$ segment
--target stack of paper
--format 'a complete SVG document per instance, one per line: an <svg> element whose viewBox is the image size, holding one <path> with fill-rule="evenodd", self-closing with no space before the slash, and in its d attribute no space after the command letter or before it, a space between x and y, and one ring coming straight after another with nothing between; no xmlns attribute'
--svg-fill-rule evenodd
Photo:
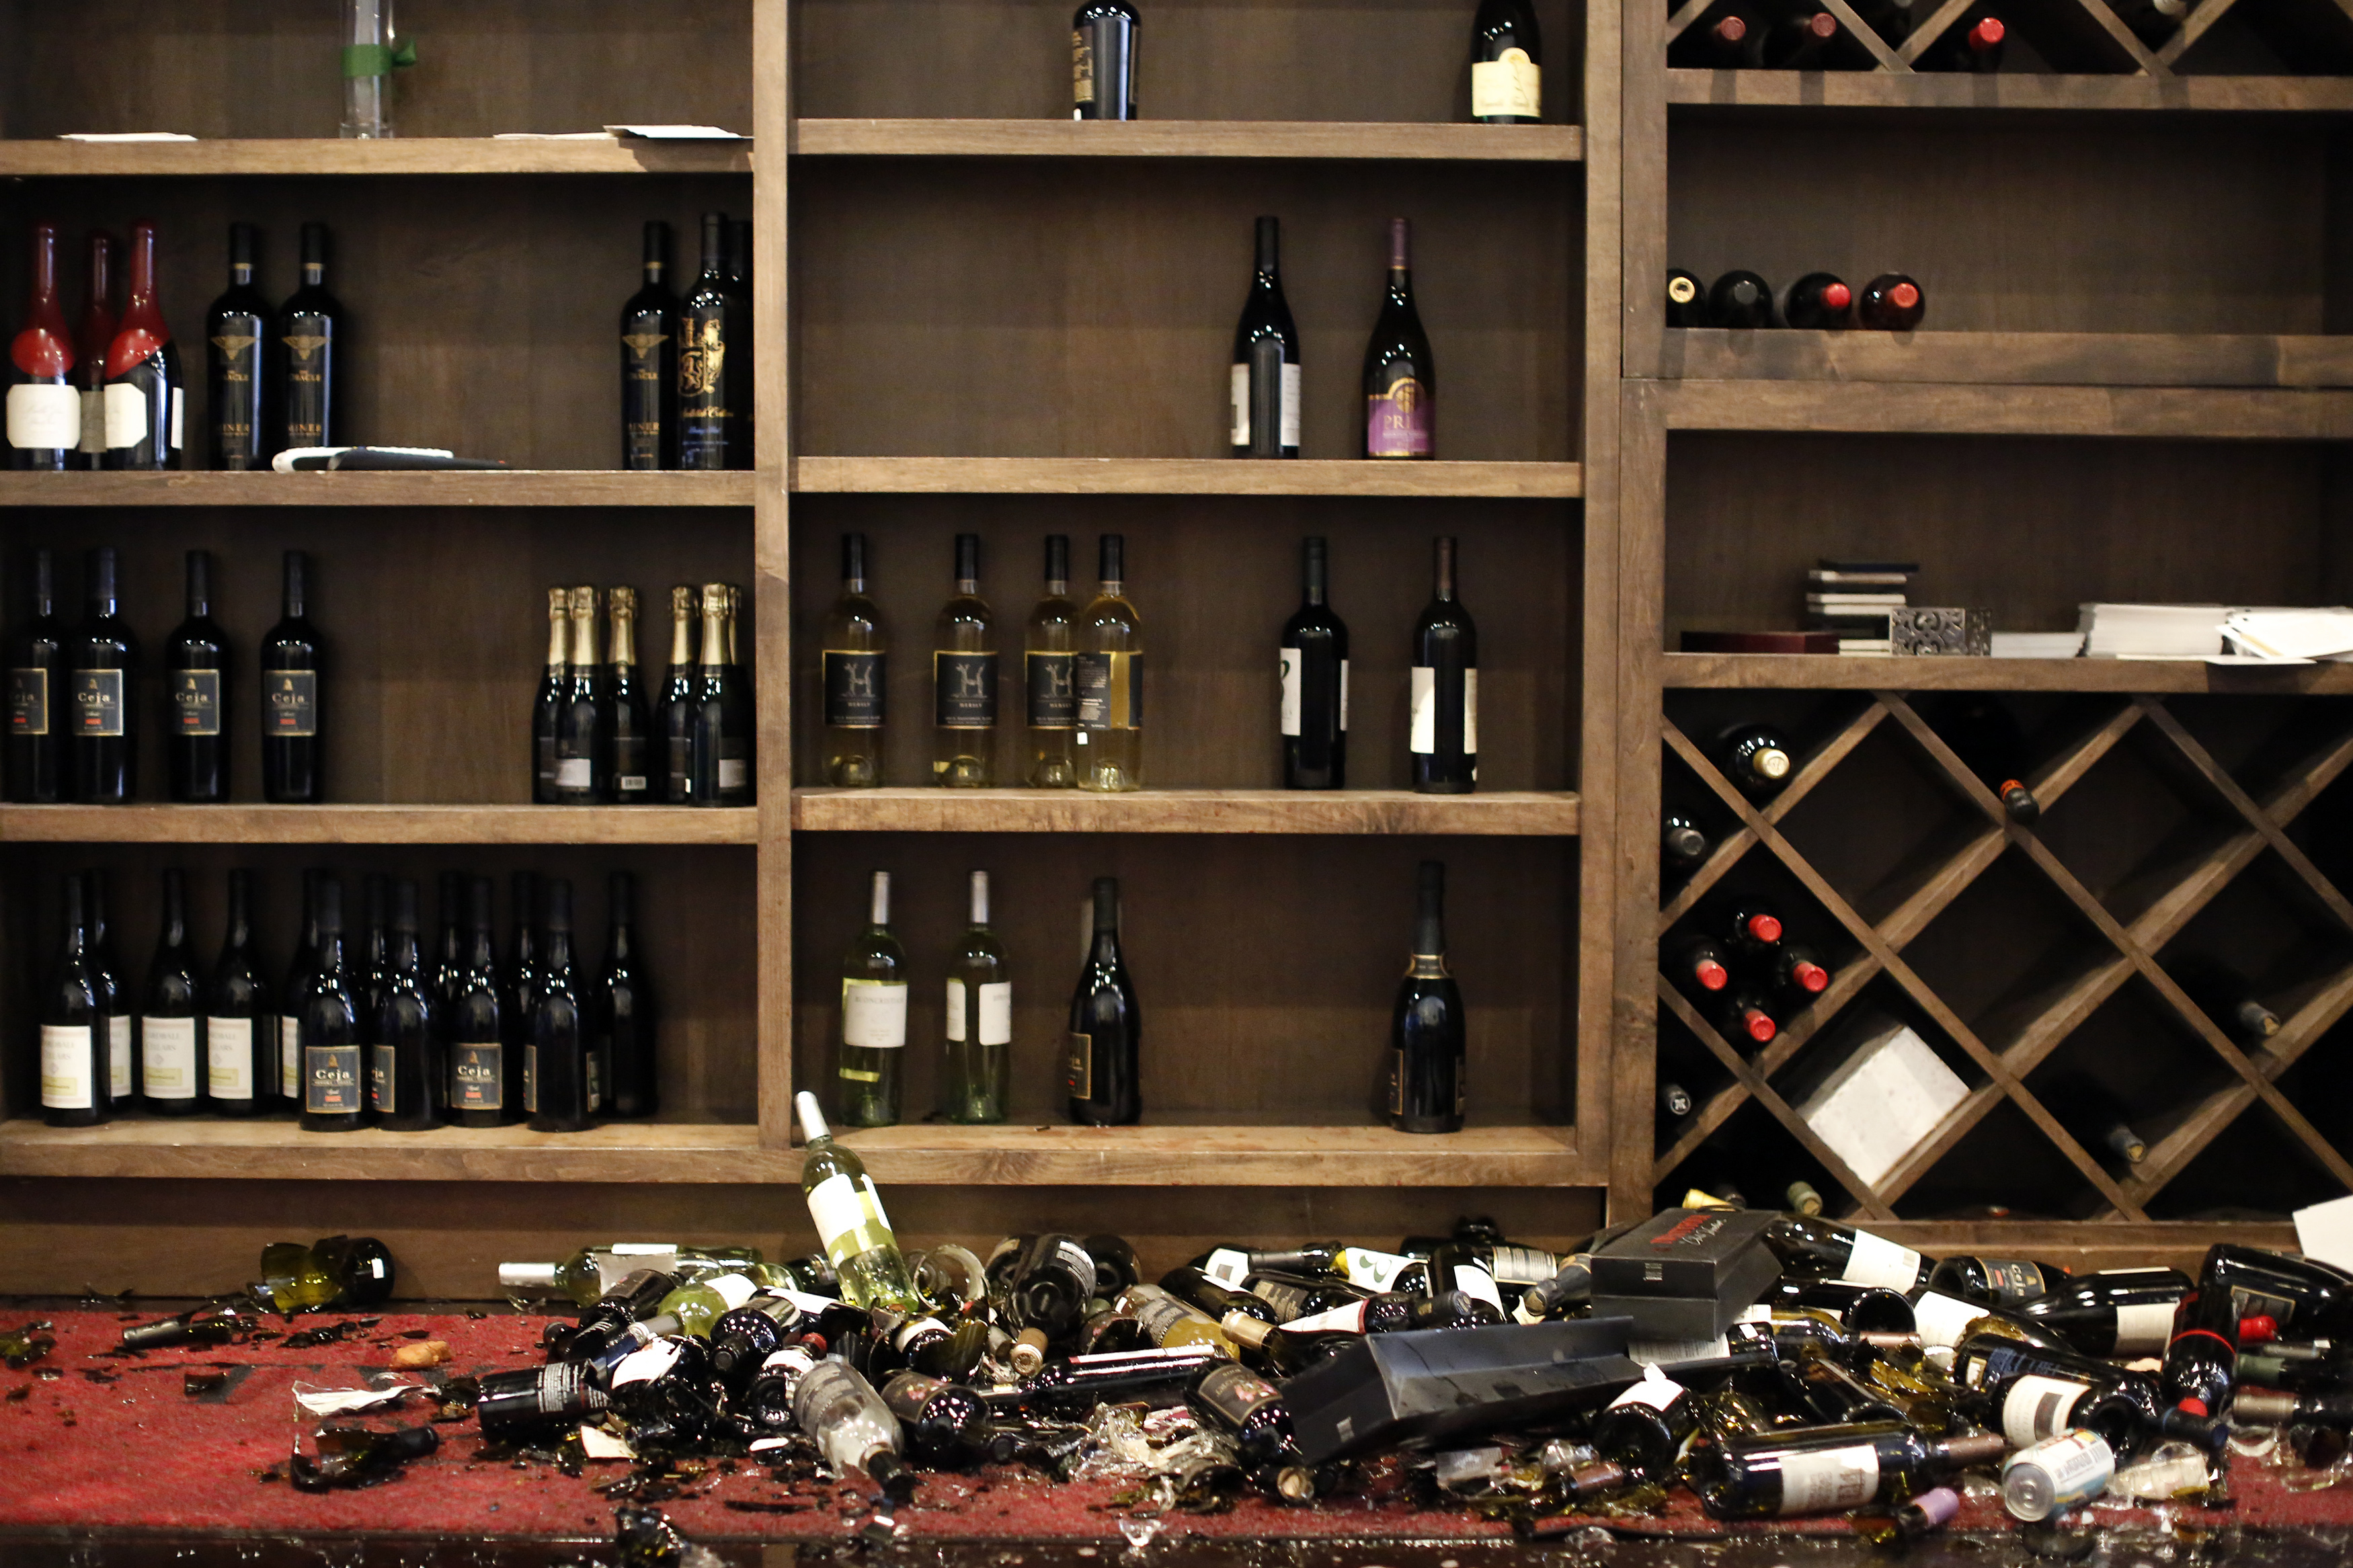
<svg viewBox="0 0 2353 1568"><path fill-rule="evenodd" d="M1991 635L1991 657L2001 658L2072 658L2081 656L2084 647L2084 633L2078 631L2060 633L1994 631Z"/></svg>
<svg viewBox="0 0 2353 1568"><path fill-rule="evenodd" d="M1840 634L1840 654L1885 656L1892 653L1888 626L1889 611L1906 606L1908 580L1918 570L1916 563L1856 561L1824 557L1808 574L1806 606L1809 627Z"/></svg>
<svg viewBox="0 0 2353 1568"><path fill-rule="evenodd" d="M2231 608L2215 605L2088 603L2081 605L2079 627L2084 637L2084 656L2094 658L2203 658L2221 652L2221 626Z"/></svg>
<svg viewBox="0 0 2353 1568"><path fill-rule="evenodd" d="M2353 608L2331 607L2305 609L2240 610L2232 612L2223 623L2223 636L2239 654L2271 661L2306 662L2319 659L2353 659Z"/></svg>

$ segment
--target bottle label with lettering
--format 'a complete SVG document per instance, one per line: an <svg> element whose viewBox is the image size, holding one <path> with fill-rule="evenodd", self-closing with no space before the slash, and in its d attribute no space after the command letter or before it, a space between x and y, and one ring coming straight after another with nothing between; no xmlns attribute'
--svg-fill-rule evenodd
<svg viewBox="0 0 2353 1568"><path fill-rule="evenodd" d="M935 725L940 728L976 730L990 729L996 724L997 700L997 655L994 652L934 651Z"/></svg>
<svg viewBox="0 0 2353 1568"><path fill-rule="evenodd" d="M907 983L849 979L842 981L843 1044L867 1049L897 1049L906 1045L909 989Z"/></svg>
<svg viewBox="0 0 2353 1568"><path fill-rule="evenodd" d="M117 1101L127 1100L133 1092L132 1055L132 1026L131 1016L125 1014L109 1016L107 1023L109 1040L109 1074L111 1093Z"/></svg>
<svg viewBox="0 0 2353 1568"><path fill-rule="evenodd" d="M125 672L121 669L76 670L73 679L76 733L86 737L101 738L121 737L126 733Z"/></svg>
<svg viewBox="0 0 2353 1568"><path fill-rule="evenodd" d="M50 731L48 670L41 668L12 668L9 673L9 733L26 737L47 736Z"/></svg>
<svg viewBox="0 0 2353 1568"><path fill-rule="evenodd" d="M1075 1100L1093 1100L1092 1075L1094 1051L1092 1033L1073 1031L1068 1035L1066 1058L1066 1087L1069 1097Z"/></svg>
<svg viewBox="0 0 2353 1568"><path fill-rule="evenodd" d="M1011 982L985 982L977 986L978 1045L985 1047L1008 1045L1011 1042L1012 989ZM952 977L945 982L945 1039L960 1045L967 1040L968 988L963 979Z"/></svg>
<svg viewBox="0 0 2353 1568"><path fill-rule="evenodd" d="M390 1115L396 1111L396 1047L379 1043L371 1048L369 1070L369 1097L372 1107L379 1115Z"/></svg>
<svg viewBox="0 0 2353 1568"><path fill-rule="evenodd" d="M502 1046L498 1043L459 1044L452 1047L450 1110L502 1110Z"/></svg>
<svg viewBox="0 0 2353 1568"><path fill-rule="evenodd" d="M363 1079L362 1047L355 1044L326 1046L313 1044L304 1047L304 1110L317 1114L347 1114L364 1110L364 1088Z"/></svg>
<svg viewBox="0 0 2353 1568"><path fill-rule="evenodd" d="M822 655L826 726L833 728L860 729L881 728L884 722L886 656L883 652L826 650Z"/></svg>
<svg viewBox="0 0 2353 1568"><path fill-rule="evenodd" d="M310 738L318 734L317 691L317 671L309 670L269 670L263 674L265 735L276 738Z"/></svg>
<svg viewBox="0 0 2353 1568"><path fill-rule="evenodd" d="M212 669L174 670L170 679L174 721L178 734L192 737L214 737L222 733L220 699L221 672Z"/></svg>
<svg viewBox="0 0 2353 1568"><path fill-rule="evenodd" d="M1433 449L1432 401L1417 378L1406 376L1398 378L1384 394L1367 396L1366 447L1368 458L1428 458Z"/></svg>
<svg viewBox="0 0 2353 1568"><path fill-rule="evenodd" d="M197 1021L194 1018L145 1017L141 1022L142 1093L149 1098L163 1100L193 1100L199 1092Z"/></svg>
<svg viewBox="0 0 2353 1568"><path fill-rule="evenodd" d="M1141 653L1116 651L1106 653L1078 653L1073 656L1073 684L1076 696L1076 722L1079 729L1092 731L1134 730L1142 729Z"/></svg>
<svg viewBox="0 0 2353 1568"><path fill-rule="evenodd" d="M207 1089L215 1099L249 1100L257 1097L253 1057L254 1019L213 1017L207 1019L205 1031L207 1065Z"/></svg>
<svg viewBox="0 0 2353 1568"><path fill-rule="evenodd" d="M30 383L8 388L5 397L5 428L8 446L20 450L63 450L79 448L81 440L82 395L72 386Z"/></svg>
<svg viewBox="0 0 2353 1568"><path fill-rule="evenodd" d="M1513 118L1533 120L1540 117L1541 95L1541 70L1524 48L1509 47L1493 61L1474 62L1472 67L1472 114L1474 119Z"/></svg>
<svg viewBox="0 0 2353 1568"><path fill-rule="evenodd" d="M1076 723L1076 700L1072 669L1074 655L1067 652L1030 652L1024 655L1027 692L1027 722L1031 729L1069 730Z"/></svg>
<svg viewBox="0 0 2353 1568"><path fill-rule="evenodd" d="M45 1108L58 1110L86 1110L94 1107L94 1055L92 1031L90 1026L44 1026L40 1029L40 1101Z"/></svg>

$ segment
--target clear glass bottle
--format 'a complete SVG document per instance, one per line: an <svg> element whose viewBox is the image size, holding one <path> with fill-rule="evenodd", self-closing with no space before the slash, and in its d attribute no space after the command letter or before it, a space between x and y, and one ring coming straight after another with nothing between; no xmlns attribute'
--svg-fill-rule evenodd
<svg viewBox="0 0 2353 1568"><path fill-rule="evenodd" d="M887 689L887 637L875 604L867 593L867 540L863 533L849 533L842 541L842 589L826 618L821 636L821 653L824 729L823 782L836 787L876 787L883 784L883 746Z"/></svg>
<svg viewBox="0 0 2353 1568"><path fill-rule="evenodd" d="M901 1112L901 1062L906 1040L909 987L907 957L890 928L890 872L872 873L869 921L848 948L841 968L841 1036L838 1074L842 1121L852 1128L896 1125Z"/></svg>
<svg viewBox="0 0 2353 1568"><path fill-rule="evenodd" d="M992 613L979 591L979 540L976 534L960 533L955 541L955 593L943 606L936 620L933 664L934 703L933 783L943 787L985 788L993 785L998 683Z"/></svg>
<svg viewBox="0 0 2353 1568"><path fill-rule="evenodd" d="M1143 787L1143 641L1137 611L1124 595L1123 535L1103 534L1099 546L1100 578L1098 594L1079 617L1072 668L1076 703L1077 786L1103 794L1134 791Z"/></svg>
<svg viewBox="0 0 2353 1568"><path fill-rule="evenodd" d="M969 922L945 983L944 1068L941 1094L942 1110L947 1121L961 1124L995 1124L1006 1121L1012 1030L1012 984L1003 950L990 926L988 872L977 869L970 874Z"/></svg>
<svg viewBox="0 0 2353 1568"><path fill-rule="evenodd" d="M1025 687L1028 758L1024 783L1036 788L1070 788L1077 782L1072 742L1076 721L1076 700L1071 673L1078 607L1069 597L1069 536L1056 533L1046 538L1044 593L1031 611L1025 630Z"/></svg>
<svg viewBox="0 0 2353 1568"><path fill-rule="evenodd" d="M838 1280L841 1299L851 1305L914 1313L924 1310L874 1185L858 1155L835 1142L814 1096L804 1089L795 1096L796 1111L807 1146L801 1184L815 1226Z"/></svg>

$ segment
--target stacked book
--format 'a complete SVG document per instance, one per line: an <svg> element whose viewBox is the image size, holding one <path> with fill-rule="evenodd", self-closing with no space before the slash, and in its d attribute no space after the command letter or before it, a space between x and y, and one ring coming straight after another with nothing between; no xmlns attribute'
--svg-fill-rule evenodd
<svg viewBox="0 0 2353 1568"><path fill-rule="evenodd" d="M2136 659L2204 659L2222 653L2222 624L2231 612L2228 606L2214 605L2168 604L2085 603L2079 606L2084 657Z"/></svg>
<svg viewBox="0 0 2353 1568"><path fill-rule="evenodd" d="M2353 610L2342 606L2307 609L2250 609L2232 611L2222 625L2222 635L2239 658L2270 662L2353 661Z"/></svg>
<svg viewBox="0 0 2353 1568"><path fill-rule="evenodd" d="M1806 607L1809 627L1835 633L1839 639L1838 651L1843 655L1885 656L1894 653L1889 629L1889 612L1906 606L1908 580L1919 569L1916 563L1867 562L1823 558L1808 574Z"/></svg>

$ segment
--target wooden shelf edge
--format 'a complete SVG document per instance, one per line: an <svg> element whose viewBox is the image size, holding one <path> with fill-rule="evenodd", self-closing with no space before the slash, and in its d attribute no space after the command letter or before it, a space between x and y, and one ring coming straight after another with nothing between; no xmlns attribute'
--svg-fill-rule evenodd
<svg viewBox="0 0 2353 1568"><path fill-rule="evenodd" d="M754 165L752 142L663 142L607 138L589 140L509 140L480 138L305 139L227 139L162 142L85 142L54 139L0 140L0 176L648 174L749 173Z"/></svg>
<svg viewBox="0 0 2353 1568"><path fill-rule="evenodd" d="M0 506L41 507L126 506L752 507L755 476L749 471L635 473L613 470L480 470L280 474L272 472L58 473L0 472Z"/></svg>
<svg viewBox="0 0 2353 1568"><path fill-rule="evenodd" d="M2189 334L2117 332L1925 331L1919 331L1669 329L1662 333L1662 374L1669 379L2177 387L2322 388L2353 386L2353 335Z"/></svg>
<svg viewBox="0 0 2353 1568"><path fill-rule="evenodd" d="M1377 461L1315 459L1254 461L1227 458L956 458L802 457L794 460L791 488L800 493L1091 494L1473 498L1551 500L1575 499L1582 494L1582 465L1567 462Z"/></svg>
<svg viewBox="0 0 2353 1568"><path fill-rule="evenodd" d="M757 808L710 809L651 806L352 805L0 805L0 843L232 843L692 845L752 845L758 841Z"/></svg>
<svg viewBox="0 0 2353 1568"><path fill-rule="evenodd" d="M1382 1127L1145 1126L1134 1128L1024 1127L965 1128L927 1124L841 1134L880 1183L911 1184L1051 1184L1302 1186L1563 1186L1607 1184L1606 1170L1582 1154L1574 1127L1473 1127L1451 1135L1414 1136Z"/></svg>
<svg viewBox="0 0 2353 1568"><path fill-rule="evenodd" d="M1207 121L1092 121L996 119L804 119L795 121L793 150L795 156L994 156L1349 159L1570 163L1583 158L1583 128L1570 125L1504 126L1459 123Z"/></svg>
<svg viewBox="0 0 2353 1568"><path fill-rule="evenodd" d="M1409 791L1147 790L1124 795L1095 795L1069 790L1011 789L961 791L913 787L867 790L803 788L793 791L792 821L797 831L1205 833L1209 834L1573 836L1578 832L1581 802L1575 793L1499 792L1454 796L1419 795Z"/></svg>
<svg viewBox="0 0 2353 1568"><path fill-rule="evenodd" d="M2008 1257L2028 1257L2056 1262L2073 1270L2156 1265L2177 1267L2195 1278L2203 1254L2214 1243L2225 1241L2292 1253L2299 1250L2293 1223L2217 1219L2131 1220L2113 1217L2086 1220L2024 1218L1862 1222L1868 1231L1932 1256L1978 1253Z"/></svg>
<svg viewBox="0 0 2353 1568"><path fill-rule="evenodd" d="M2339 440L2353 437L2353 391L2293 388L2001 385L1946 382L1850 382L1688 379L1640 383L1670 429L1810 433L2116 437L2188 439Z"/></svg>
<svg viewBox="0 0 2353 1568"><path fill-rule="evenodd" d="M1801 72L1756 69L1736 70L1675 68L1667 70L1666 101L1675 107L1882 110L1997 110L2064 111L2158 110L2162 111L2337 112L2353 110L2353 79L2316 77L2083 75L2003 72L1982 75L1939 72L1902 75L1868 71Z"/></svg>
<svg viewBox="0 0 2353 1568"><path fill-rule="evenodd" d="M98 1178L715 1183L784 1180L798 1176L798 1152L761 1150L756 1125L731 1123L607 1123L576 1134L540 1133L520 1125L493 1129L443 1128L419 1133L365 1130L344 1133L307 1132L284 1117L239 1120L130 1118L93 1128L55 1129L27 1119L0 1122L0 1175Z"/></svg>
<svg viewBox="0 0 2353 1568"><path fill-rule="evenodd" d="M2278 667L2212 666L2199 660L2135 660L2106 658L2039 659L1931 657L1908 658L1669 652L1662 656L1662 684L1669 689L1748 689L2054 691L2058 692L2319 694L2353 692L2353 664L2327 663Z"/></svg>

